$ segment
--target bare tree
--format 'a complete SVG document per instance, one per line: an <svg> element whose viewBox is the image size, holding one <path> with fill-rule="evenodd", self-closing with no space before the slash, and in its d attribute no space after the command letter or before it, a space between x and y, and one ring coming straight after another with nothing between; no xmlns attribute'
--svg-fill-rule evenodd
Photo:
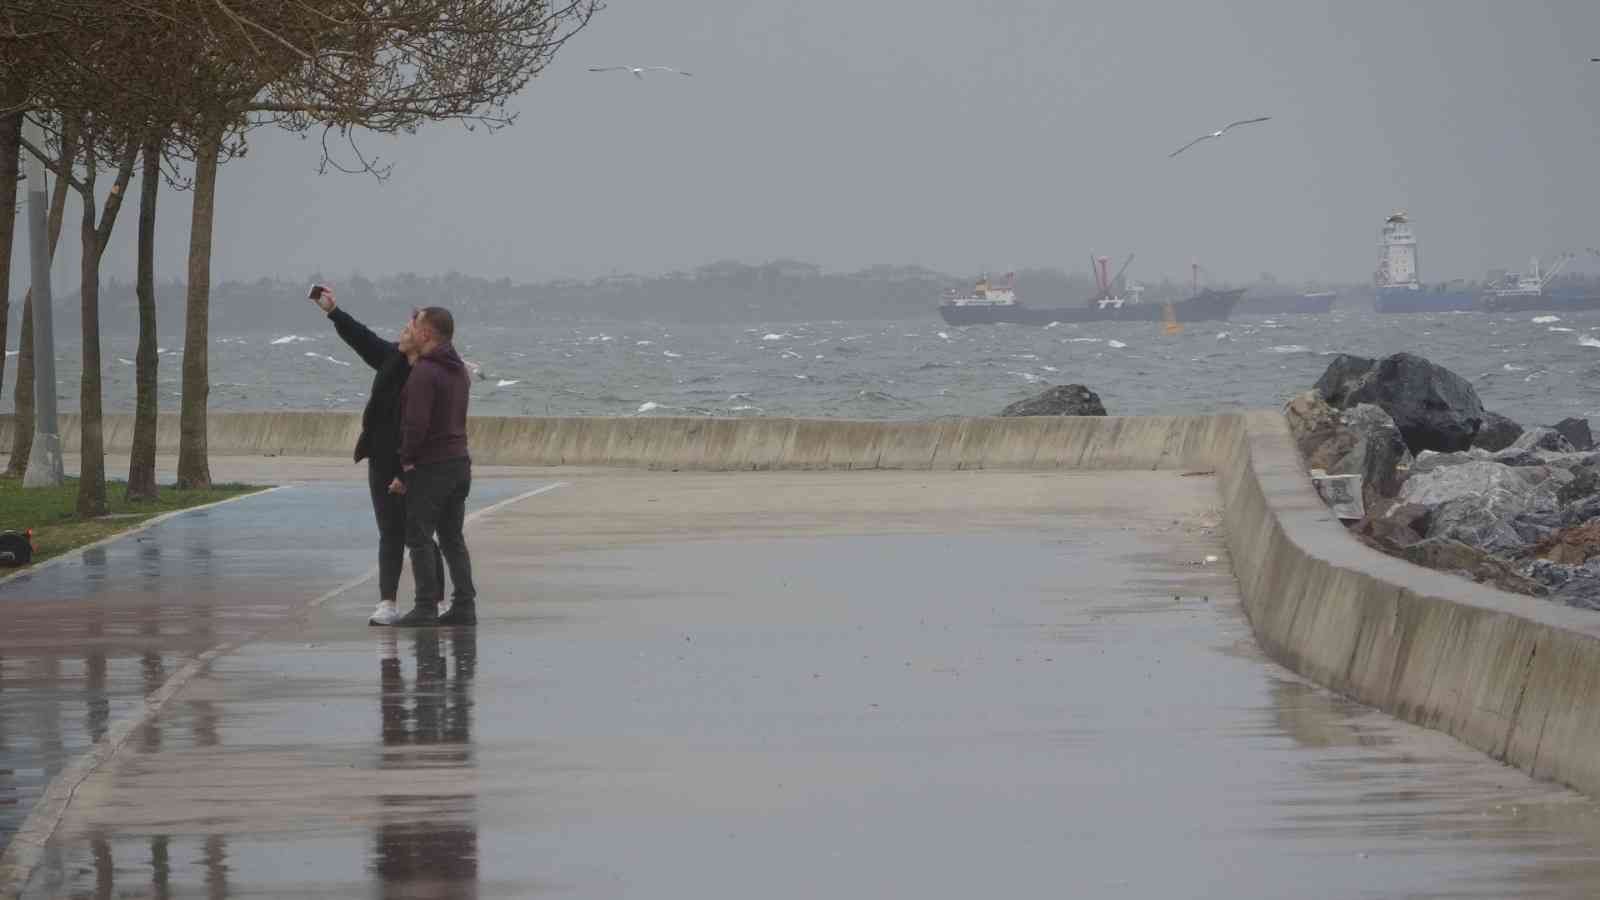
<svg viewBox="0 0 1600 900"><path fill-rule="evenodd" d="M180 422L179 486L206 486L210 481L206 442L207 359L211 238L217 154L227 136L249 126L269 123L292 130L323 129L323 168L385 176L388 170L362 152L355 139L358 132L411 133L424 122L454 120L493 129L513 123L505 104L550 63L556 52L602 8L599 0L346 0L318 9L267 0L219 2L202 17L206 36L236 67L230 73L256 76L254 86L242 75L231 82L251 89L216 95L204 128L198 130ZM345 139L354 162L341 164L328 148L330 133Z"/></svg>

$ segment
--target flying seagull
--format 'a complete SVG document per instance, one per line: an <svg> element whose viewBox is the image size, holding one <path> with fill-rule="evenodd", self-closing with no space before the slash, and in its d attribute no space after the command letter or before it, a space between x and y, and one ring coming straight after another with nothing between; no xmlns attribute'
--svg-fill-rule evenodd
<svg viewBox="0 0 1600 900"><path fill-rule="evenodd" d="M1232 122L1220 130L1203 135L1186 144L1170 154L1169 158L1175 157L1191 147L1203 141L1222 137L1227 132L1235 127L1269 121L1271 116L1262 117Z"/></svg>
<svg viewBox="0 0 1600 900"><path fill-rule="evenodd" d="M665 66L650 66L642 67L620 66L612 66L610 67L589 67L588 71L594 72L626 71L632 73L634 77L643 80L645 72L659 71L691 77L692 73Z"/></svg>

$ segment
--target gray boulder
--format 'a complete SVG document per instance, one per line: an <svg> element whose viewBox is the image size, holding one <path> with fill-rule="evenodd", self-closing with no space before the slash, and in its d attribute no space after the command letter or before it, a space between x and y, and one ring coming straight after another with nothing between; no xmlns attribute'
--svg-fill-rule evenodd
<svg viewBox="0 0 1600 900"><path fill-rule="evenodd" d="M1434 450L1445 452L1469 449L1485 415L1481 401L1472 385L1462 377L1419 356L1402 352L1383 359L1343 397L1344 406L1372 403L1381 407L1391 416L1411 451Z"/></svg>
<svg viewBox="0 0 1600 900"><path fill-rule="evenodd" d="M1409 466L1409 471L1411 475L1421 474L1443 468L1479 461L1491 461L1491 455L1485 451L1474 448L1467 451L1448 453L1442 453L1435 451L1423 451L1417 454Z"/></svg>
<svg viewBox="0 0 1600 900"><path fill-rule="evenodd" d="M1106 416L1107 412L1099 396L1093 391L1081 384L1071 384L1052 387L1033 397L1008 405L999 415L1006 417L1045 416Z"/></svg>
<svg viewBox="0 0 1600 900"><path fill-rule="evenodd" d="M1562 523L1556 492L1572 476L1564 471L1538 467L1514 468L1487 461L1475 461L1410 475L1399 492L1400 502L1433 507L1427 526L1427 537L1454 539L1491 553L1519 554Z"/></svg>
<svg viewBox="0 0 1600 900"><path fill-rule="evenodd" d="M1557 423L1553 428L1560 433L1577 451L1586 452L1594 450L1594 440L1587 418L1569 417Z"/></svg>
<svg viewBox="0 0 1600 900"><path fill-rule="evenodd" d="M1348 405L1348 395L1365 380L1377 366L1377 360L1346 354L1339 354L1333 360L1314 386L1314 390L1328 403L1337 408L1343 408Z"/></svg>
<svg viewBox="0 0 1600 900"><path fill-rule="evenodd" d="M1343 412L1339 418L1342 426L1357 436L1356 444L1327 471L1334 475L1361 475L1366 506L1373 506L1375 497L1392 498L1398 493L1402 480L1399 466L1409 464L1411 456L1395 422L1381 408L1370 404L1359 404Z"/></svg>
<svg viewBox="0 0 1600 900"><path fill-rule="evenodd" d="M1570 526L1582 524L1600 516L1600 493L1579 499L1562 509L1562 517L1564 524Z"/></svg>
<svg viewBox="0 0 1600 900"><path fill-rule="evenodd" d="M1537 452L1512 448L1507 448L1488 457L1494 462L1511 467L1526 467L1547 465L1547 460Z"/></svg>
<svg viewBox="0 0 1600 900"><path fill-rule="evenodd" d="M1557 501L1564 505L1571 504L1600 492L1600 469L1593 464L1583 463L1571 468L1573 480L1563 485L1557 492Z"/></svg>
<svg viewBox="0 0 1600 900"><path fill-rule="evenodd" d="M1577 451L1563 434L1555 429L1540 426L1527 430L1507 449L1511 451L1543 451L1555 453L1572 453Z"/></svg>
<svg viewBox="0 0 1600 900"><path fill-rule="evenodd" d="M1550 591L1546 586L1520 573L1510 564L1463 542L1446 538L1431 538L1403 548L1397 555L1415 564L1462 575L1480 583L1487 583L1504 590L1541 597Z"/></svg>
<svg viewBox="0 0 1600 900"><path fill-rule="evenodd" d="M1521 425L1507 417L1493 412L1485 412L1484 419L1474 440L1472 446L1490 451L1498 451L1509 447L1524 431Z"/></svg>

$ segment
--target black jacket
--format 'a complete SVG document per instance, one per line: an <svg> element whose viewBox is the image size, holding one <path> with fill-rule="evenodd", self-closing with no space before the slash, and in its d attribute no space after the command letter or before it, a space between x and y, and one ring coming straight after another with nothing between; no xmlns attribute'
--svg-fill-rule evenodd
<svg viewBox="0 0 1600 900"><path fill-rule="evenodd" d="M362 430L354 451L354 460L370 459L373 465L398 474L400 467L398 455L400 443L400 394L411 372L411 365L396 343L384 340L337 306L328 316L341 338L376 372L362 419Z"/></svg>

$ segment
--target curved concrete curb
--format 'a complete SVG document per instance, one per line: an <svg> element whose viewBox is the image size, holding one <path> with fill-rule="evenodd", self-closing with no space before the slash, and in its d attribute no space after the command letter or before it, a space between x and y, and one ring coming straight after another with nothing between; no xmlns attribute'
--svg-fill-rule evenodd
<svg viewBox="0 0 1600 900"><path fill-rule="evenodd" d="M922 421L660 418L475 418L468 423L475 457L484 463L703 469L1109 469L1214 468L1219 478L1228 541L1250 621L1263 648L1280 663L1332 689L1417 724L1443 731L1531 774L1600 795L1600 614L1497 591L1385 556L1349 538L1311 489L1280 413L1274 411L1203 416L1124 418L981 418ZM209 440L212 453L344 455L355 442L359 417L345 413L212 413ZM125 448L131 434L131 416L111 416L106 423L107 447ZM176 449L177 417L163 416L158 440L164 452ZM69 450L75 444L76 426L64 421ZM0 417L0 442L9 434L9 423Z"/></svg>
<svg viewBox="0 0 1600 900"><path fill-rule="evenodd" d="M1416 724L1443 731L1534 776L1553 780L1598 797L1600 794L1600 615L1489 588L1387 557L1347 536L1309 486L1285 423L1277 413L1250 413L1236 418L1240 426L1218 449L1228 545L1253 629L1264 649L1282 664L1330 688Z"/></svg>

